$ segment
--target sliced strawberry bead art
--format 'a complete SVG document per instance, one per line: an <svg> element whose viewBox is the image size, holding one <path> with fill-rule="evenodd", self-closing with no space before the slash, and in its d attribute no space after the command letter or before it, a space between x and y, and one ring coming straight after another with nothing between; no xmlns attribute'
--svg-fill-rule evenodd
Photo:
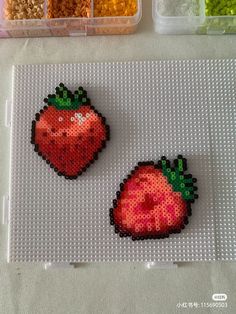
<svg viewBox="0 0 236 314"><path fill-rule="evenodd" d="M104 117L91 105L90 100L87 96L87 92L81 86L73 93L70 91L61 83L56 89L56 94L50 95L43 101L47 104L35 116L35 120L32 121L32 135L31 142L35 147L35 152L45 160L48 165L56 171L59 176L63 176L67 179L75 179L85 171L98 157L98 153L106 146L106 142L109 138L109 128Z"/></svg>
<svg viewBox="0 0 236 314"><path fill-rule="evenodd" d="M188 218L191 214L191 205L199 196L194 192L198 189L194 184L198 181L189 174L186 174L187 166L187 160L180 155L174 162L174 167L171 167L170 161L163 157L156 164L153 162L140 162L126 179L120 185L120 190L117 194L117 198L113 202L113 208L110 209L110 223L115 226L115 231L122 237L131 236L133 240L155 239L166 238L172 233L180 233L188 222Z"/></svg>

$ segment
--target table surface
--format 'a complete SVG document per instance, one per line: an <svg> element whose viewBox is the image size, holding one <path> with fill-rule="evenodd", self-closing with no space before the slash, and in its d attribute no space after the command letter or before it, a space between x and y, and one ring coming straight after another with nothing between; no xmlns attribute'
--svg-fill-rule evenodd
<svg viewBox="0 0 236 314"><path fill-rule="evenodd" d="M148 313L190 313L194 312L205 313L236 313L236 263L181 263L177 269L157 269L147 270L142 263L114 263L80 264L74 269L53 269L45 271L42 265L25 265L13 264L9 265L5 262L6 254L7 227L0 224L0 312L4 314L13 313L33 314L44 313L67 313L106 313L110 314L121 313ZM142 20L136 34L127 36L110 36L73 38L0 39L0 71L1 75L0 88L0 197L7 193L8 187L9 151L9 129L4 127L5 101L11 93L12 64L69 63L111 61L144 60L189 59L211 59L236 58L236 36L161 36L154 33L151 15L151 0L145 0ZM213 293L226 293L228 297L227 302L228 308L209 309ZM185 309L178 308L186 305Z"/></svg>

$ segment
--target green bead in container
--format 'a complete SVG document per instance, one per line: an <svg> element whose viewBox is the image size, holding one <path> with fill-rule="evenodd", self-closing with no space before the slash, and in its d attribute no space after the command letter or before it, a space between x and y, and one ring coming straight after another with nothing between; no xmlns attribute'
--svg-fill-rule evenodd
<svg viewBox="0 0 236 314"><path fill-rule="evenodd" d="M205 12L206 16L215 16L236 15L236 0L205 0Z"/></svg>

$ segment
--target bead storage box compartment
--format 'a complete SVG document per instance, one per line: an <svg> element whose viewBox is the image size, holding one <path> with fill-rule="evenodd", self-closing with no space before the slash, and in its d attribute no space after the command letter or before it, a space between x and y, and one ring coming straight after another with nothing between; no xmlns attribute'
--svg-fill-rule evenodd
<svg viewBox="0 0 236 314"><path fill-rule="evenodd" d="M65 0L0 0L0 38L15 37L35 37L58 36L69 36L100 35L127 34L134 33L142 16L142 0L110 0L106 1L96 0L83 0L85 1Z"/></svg>
<svg viewBox="0 0 236 314"><path fill-rule="evenodd" d="M236 0L223 1L219 0L153 0L153 16L155 31L161 34L231 34L236 33Z"/></svg>

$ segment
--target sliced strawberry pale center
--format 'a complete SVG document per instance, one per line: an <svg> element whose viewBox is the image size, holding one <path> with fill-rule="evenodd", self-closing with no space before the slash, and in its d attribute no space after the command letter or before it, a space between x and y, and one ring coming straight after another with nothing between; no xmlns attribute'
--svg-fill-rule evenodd
<svg viewBox="0 0 236 314"><path fill-rule="evenodd" d="M131 179L130 179L124 184L124 188L118 201L113 213L115 223L119 228L121 232L137 236L159 235L168 234L173 231L180 229L183 224L183 220L187 215L187 205L180 192L174 192L171 184L169 184L167 178L162 174L162 170L154 168L154 166L143 166L136 170Z"/></svg>

